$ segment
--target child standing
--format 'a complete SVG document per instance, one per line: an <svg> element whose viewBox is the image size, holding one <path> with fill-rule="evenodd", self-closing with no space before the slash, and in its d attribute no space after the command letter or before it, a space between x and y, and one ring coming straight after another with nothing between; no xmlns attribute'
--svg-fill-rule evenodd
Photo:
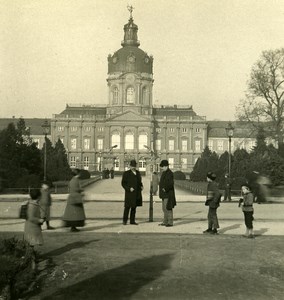
<svg viewBox="0 0 284 300"><path fill-rule="evenodd" d="M32 189L30 192L30 196L31 198L29 201L27 211L27 218L25 222L24 234L24 238L32 247L36 245L42 245L43 243L43 239L42 235L41 226L44 221L45 220L41 218L40 213L40 209L39 202L41 194L40 190L36 189Z"/></svg>
<svg viewBox="0 0 284 300"><path fill-rule="evenodd" d="M48 182L43 182L41 188L41 195L39 203L40 205L41 218L42 218L45 220L47 228L47 230L51 230L56 229L50 225L50 210L52 203L52 199L50 193L50 185L52 185Z"/></svg>
<svg viewBox="0 0 284 300"><path fill-rule="evenodd" d="M253 229L253 219L254 221L253 215L254 211L253 206L253 195L250 188L247 184L245 184L241 187L243 198L240 199L239 206L242 206L242 210L244 214L244 218L246 227L246 232L244 236L248 238L254 238Z"/></svg>

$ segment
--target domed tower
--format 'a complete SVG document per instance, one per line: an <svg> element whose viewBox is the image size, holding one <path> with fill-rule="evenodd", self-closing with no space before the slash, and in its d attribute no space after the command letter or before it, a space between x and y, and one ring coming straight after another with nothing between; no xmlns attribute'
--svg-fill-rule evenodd
<svg viewBox="0 0 284 300"><path fill-rule="evenodd" d="M127 8L130 12L130 17L128 23L124 25L124 39L121 43L122 47L112 55L108 55L108 76L107 80L109 89L108 104L107 113L109 116L122 113L126 111L131 110L139 114L148 115L152 113L152 99L153 75L153 57L148 55L148 54L139 48L140 43L137 35L138 27L134 22L132 15L133 8L132 6Z"/></svg>

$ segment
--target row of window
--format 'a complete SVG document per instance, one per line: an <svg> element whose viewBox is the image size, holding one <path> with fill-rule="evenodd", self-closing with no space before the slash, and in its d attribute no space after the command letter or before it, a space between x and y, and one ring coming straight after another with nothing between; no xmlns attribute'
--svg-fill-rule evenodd
<svg viewBox="0 0 284 300"><path fill-rule="evenodd" d="M71 132L76 132L78 130L78 126L71 126L70 129ZM57 126L57 131L59 132L63 132L64 130L64 126ZM84 131L89 132L91 131L91 126L85 126L84 129ZM169 132L174 133L176 129L177 128L170 127L169 130ZM188 128L181 128L181 132L184 133L188 132ZM102 127L98 127L97 130L99 132L103 132L104 130L104 128ZM201 128L195 128L195 132L198 133L202 132L201 131ZM161 132L161 128L156 128L156 132L160 133Z"/></svg>
<svg viewBox="0 0 284 300"><path fill-rule="evenodd" d="M238 142L240 141L232 141L231 146L231 151L235 151L238 148L243 149L247 149L249 152L256 144L256 142L252 140L248 141L242 140L244 141ZM226 148L225 150L224 144L226 143L227 146L227 141L221 140L216 140L215 145L213 140L209 140L208 142L208 146L211 151L219 151L217 152L223 151L228 149Z"/></svg>
<svg viewBox="0 0 284 300"><path fill-rule="evenodd" d="M136 104L135 91L134 87L128 87L126 90L126 104ZM142 89L142 94L141 103L138 104L149 104L149 90L145 87L143 88ZM114 104L118 104L119 102L119 91L117 87L114 87L112 91L112 103Z"/></svg>
<svg viewBox="0 0 284 300"><path fill-rule="evenodd" d="M79 159L79 157L73 156L72 156L70 158L70 167L73 168L78 167L82 167L82 164L84 169L89 169L90 165L90 160L88 156L83 157L83 162L81 163ZM180 164L182 169L187 169L188 167L188 159L186 158L181 158ZM142 170L146 168L146 160L139 160L138 165L140 170ZM114 161L114 168L117 170L119 170L120 166L120 161L117 157ZM175 163L174 158L169 157L168 159L170 168L174 168L175 167ZM97 159L97 166L100 165L101 161L101 159L99 156ZM196 158L194 163L196 162L197 158Z"/></svg>
<svg viewBox="0 0 284 300"><path fill-rule="evenodd" d="M135 150L134 143L134 135L125 135L124 149L129 150ZM138 150L146 150L148 143L148 135L140 135L138 139ZM111 144L112 146L116 145L115 149L121 149L120 136L114 134L111 139ZM83 146L84 150L91 150L91 138L83 138ZM170 151L174 151L176 148L175 139L168 139L168 145L167 149ZM70 138L70 145L72 151L78 149L77 138ZM101 138L97 138L97 150L104 150L104 140ZM188 151L188 140L183 139L181 142L181 151ZM194 140L194 148L197 152L201 150L201 140ZM155 148L157 151L162 150L162 144L160 139L155 140ZM63 137L61 140L64 143Z"/></svg>

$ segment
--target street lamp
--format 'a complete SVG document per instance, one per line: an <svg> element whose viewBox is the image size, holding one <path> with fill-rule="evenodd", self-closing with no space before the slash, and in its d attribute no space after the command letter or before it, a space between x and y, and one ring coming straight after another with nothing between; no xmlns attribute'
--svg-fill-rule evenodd
<svg viewBox="0 0 284 300"><path fill-rule="evenodd" d="M44 181L46 181L47 164L47 148L46 143L47 139L47 135L49 132L50 126L46 118L44 122L41 126L43 130L44 136L45 134L44 150Z"/></svg>
<svg viewBox="0 0 284 300"><path fill-rule="evenodd" d="M231 198L231 140L233 136L234 132L234 127L233 127L231 122L229 122L226 128L226 132L229 139L229 154L228 169L229 185L228 192L228 196L230 200Z"/></svg>

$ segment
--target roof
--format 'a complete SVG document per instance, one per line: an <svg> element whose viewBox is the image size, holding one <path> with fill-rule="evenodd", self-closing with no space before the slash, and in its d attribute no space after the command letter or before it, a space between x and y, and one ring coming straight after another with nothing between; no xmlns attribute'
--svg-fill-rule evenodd
<svg viewBox="0 0 284 300"><path fill-rule="evenodd" d="M42 125L47 119L49 126L50 124L50 119L42 118L23 118L24 122L25 120L26 127L29 127L30 129L30 134L33 135L44 135ZM6 129L8 125L8 124L13 123L16 125L19 120L19 118L1 118L0 121L0 130Z"/></svg>

